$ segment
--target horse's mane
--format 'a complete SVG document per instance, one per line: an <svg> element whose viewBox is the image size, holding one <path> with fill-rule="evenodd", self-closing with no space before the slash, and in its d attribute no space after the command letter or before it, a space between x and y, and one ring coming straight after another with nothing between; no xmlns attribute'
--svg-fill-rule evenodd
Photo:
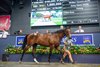
<svg viewBox="0 0 100 67"><path fill-rule="evenodd" d="M52 33L62 33L63 31L63 34L65 29L60 29L62 30L58 30Z"/></svg>

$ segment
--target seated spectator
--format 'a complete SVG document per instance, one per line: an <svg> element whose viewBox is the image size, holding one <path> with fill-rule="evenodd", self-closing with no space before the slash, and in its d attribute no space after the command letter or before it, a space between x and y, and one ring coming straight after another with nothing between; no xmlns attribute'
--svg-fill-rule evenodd
<svg viewBox="0 0 100 67"><path fill-rule="evenodd" d="M50 33L50 31L48 30L46 30L46 33Z"/></svg>
<svg viewBox="0 0 100 67"><path fill-rule="evenodd" d="M75 33L79 33L84 32L84 29L83 31L82 26L78 26L78 30L75 31Z"/></svg>
<svg viewBox="0 0 100 67"><path fill-rule="evenodd" d="M64 29L64 25L63 27L61 24L60 29Z"/></svg>
<svg viewBox="0 0 100 67"><path fill-rule="evenodd" d="M21 28L18 33L19 35L23 34L23 30Z"/></svg>
<svg viewBox="0 0 100 67"><path fill-rule="evenodd" d="M9 33L4 29L2 34L2 38L6 38L8 34L9 36Z"/></svg>
<svg viewBox="0 0 100 67"><path fill-rule="evenodd" d="M14 32L14 34L19 35L23 34L23 30L21 29L18 31Z"/></svg>

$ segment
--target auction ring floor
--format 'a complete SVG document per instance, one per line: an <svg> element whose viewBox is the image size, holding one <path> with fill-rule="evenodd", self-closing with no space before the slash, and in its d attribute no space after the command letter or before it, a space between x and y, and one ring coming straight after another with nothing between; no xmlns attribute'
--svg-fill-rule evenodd
<svg viewBox="0 0 100 67"><path fill-rule="evenodd" d="M63 64L54 62L52 63L45 62L41 62L38 64L37 64L33 62L22 62L20 65L19 62L0 62L0 67L100 67L100 64L88 64L84 63L86 64L81 63L83 64L79 63L73 64L69 63L65 63Z"/></svg>

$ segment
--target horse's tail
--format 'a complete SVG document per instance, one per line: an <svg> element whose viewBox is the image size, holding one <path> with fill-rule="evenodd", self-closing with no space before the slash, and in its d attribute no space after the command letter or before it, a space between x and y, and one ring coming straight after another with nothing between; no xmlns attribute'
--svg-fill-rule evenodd
<svg viewBox="0 0 100 67"><path fill-rule="evenodd" d="M24 39L22 47L22 49L24 49L27 43L27 38L28 34L27 34Z"/></svg>

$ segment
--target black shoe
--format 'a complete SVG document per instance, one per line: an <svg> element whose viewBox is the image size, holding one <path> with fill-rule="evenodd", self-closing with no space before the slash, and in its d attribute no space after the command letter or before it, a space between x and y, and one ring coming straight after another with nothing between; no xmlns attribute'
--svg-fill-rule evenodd
<svg viewBox="0 0 100 67"><path fill-rule="evenodd" d="M65 62L64 61L60 61L60 63L64 64Z"/></svg>
<svg viewBox="0 0 100 67"><path fill-rule="evenodd" d="M75 64L77 62L73 61L72 64Z"/></svg>

